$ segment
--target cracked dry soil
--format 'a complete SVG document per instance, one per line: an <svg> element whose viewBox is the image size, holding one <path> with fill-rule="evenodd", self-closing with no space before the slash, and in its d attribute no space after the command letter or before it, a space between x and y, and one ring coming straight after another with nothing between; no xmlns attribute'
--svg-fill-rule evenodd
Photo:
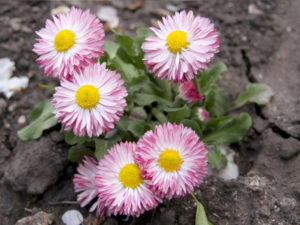
<svg viewBox="0 0 300 225"><path fill-rule="evenodd" d="M253 121L253 125L245 139L231 146L238 152L237 162L241 173L237 180L225 181L215 177L207 177L195 194L205 207L209 220L216 225L253 225L257 224L292 225L300 224L300 162L300 109L299 105L300 93L299 89L300 51L299 41L300 35L300 21L298 17L300 10L300 2L291 0L282 1L278 0L241 0L181 1L176 0L158 1L146 1L142 7L133 12L126 8L133 1L89 1L65 1L67 5L75 5L82 8L91 8L94 13L102 5L112 5L117 8L123 29L126 33L133 34L136 26L140 24L150 26L150 19L159 19L161 10L168 4L176 5L184 3L187 9L191 9L197 14L211 18L220 34L221 50L216 58L226 63L229 69L221 78L219 84L227 90L232 100L245 90L248 82L258 82L270 85L275 93L270 104L263 107L249 105L231 113L236 114L243 110L251 114ZM77 165L67 161L68 146L64 142L58 126L46 132L44 136L37 141L21 142L15 133L29 122L28 114L36 103L52 95L50 91L38 88L38 84L58 84L52 79L47 77L34 61L36 57L31 51L35 36L34 31L44 26L45 19L50 17L50 9L63 3L55 1L0 1L0 57L8 57L16 62L15 75L27 75L30 79L29 87L25 90L17 93L8 101L0 94L0 224L6 225L14 224L21 218L34 215L40 211L45 211L53 224L62 224L60 217L67 209L79 209L86 218L84 224L125 224L136 225L141 224L170 225L174 224L187 225L194 224L195 204L190 196L165 202L153 211L148 212L137 218L130 218L126 222L123 217L97 219L92 215L88 216L87 210L79 208L78 204L69 204L76 199L71 181ZM255 14L249 14L248 7L252 3L260 10ZM26 116L26 124L21 124L16 121L22 116ZM35 220L21 220L27 224L36 224Z"/></svg>

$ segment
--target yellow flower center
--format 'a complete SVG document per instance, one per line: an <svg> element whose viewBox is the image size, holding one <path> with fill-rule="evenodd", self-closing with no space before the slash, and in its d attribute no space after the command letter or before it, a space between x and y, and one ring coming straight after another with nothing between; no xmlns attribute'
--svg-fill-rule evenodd
<svg viewBox="0 0 300 225"><path fill-rule="evenodd" d="M98 90L95 86L91 85L83 85L77 90L76 95L76 103L82 108L86 109L90 109L96 106L98 103L100 99L100 94Z"/></svg>
<svg viewBox="0 0 300 225"><path fill-rule="evenodd" d="M185 49L188 47L189 43L187 40L187 33L183 31L179 30L176 30L172 32L167 36L167 40L166 38L168 48L172 53L176 54L178 51L180 54L183 48Z"/></svg>
<svg viewBox="0 0 300 225"><path fill-rule="evenodd" d="M158 161L159 164L161 168L168 172L172 172L177 170L181 167L182 159L178 151L171 149L165 149L160 155Z"/></svg>
<svg viewBox="0 0 300 225"><path fill-rule="evenodd" d="M120 182L125 186L123 187L129 187L133 189L139 186L142 182L141 174L140 170L136 164L129 163L122 167L119 174L119 178Z"/></svg>
<svg viewBox="0 0 300 225"><path fill-rule="evenodd" d="M72 31L68 29L64 29L57 33L55 37L54 44L55 47L58 52L66 51L74 45L75 41L75 35Z"/></svg>

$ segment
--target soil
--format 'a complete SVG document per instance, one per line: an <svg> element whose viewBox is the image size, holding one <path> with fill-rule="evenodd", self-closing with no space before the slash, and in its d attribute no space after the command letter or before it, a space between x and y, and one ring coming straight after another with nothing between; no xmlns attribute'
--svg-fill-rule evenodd
<svg viewBox="0 0 300 225"><path fill-rule="evenodd" d="M115 217L100 219L88 214L87 208L81 208L75 202L76 196L73 190L72 178L77 165L67 160L68 145L64 142L58 126L46 132L44 136L36 141L23 142L17 138L17 131L29 122L28 115L35 104L51 95L51 90L38 88L39 83L54 85L58 82L47 77L35 62L36 56L31 50L36 37L34 32L44 26L45 19L50 17L50 9L62 4L74 5L84 9L89 7L93 13L102 5L111 5L117 7L123 31L129 34L134 34L137 25L151 26L151 20L159 19L165 11L167 3L177 6L182 5L200 15L211 18L220 34L221 50L216 59L227 63L228 69L219 82L229 93L231 99L235 99L246 87L249 82L258 82L270 85L275 93L270 104L266 106L249 105L233 112L247 111L253 118L253 126L245 138L232 146L238 153L237 161L241 174L237 180L225 181L214 176L208 177L195 193L204 206L209 220L216 225L234 224L239 225L268 224L295 225L300 224L300 162L300 109L299 105L300 93L299 89L300 51L300 22L298 15L300 11L300 1L286 0L243 0L180 1L176 0L158 1L145 1L142 7L132 11L127 8L133 2L128 0L102 1L79 1L69 0L64 2L52 1L8 1L0 0L0 57L8 57L16 62L15 76L26 75L30 78L29 87L21 92L17 92L8 100L0 93L0 224L6 225L15 224L19 219L24 218L17 224L36 224L41 220L45 224L62 224L61 215L69 209L78 209L85 218L85 224L103 224L107 225L128 224L184 225L194 224L196 206L191 196L164 202L159 207L136 218ZM21 124L19 118L25 116L26 122ZM249 7L253 9L254 5L254 10L249 14ZM107 38L113 37L108 33Z"/></svg>

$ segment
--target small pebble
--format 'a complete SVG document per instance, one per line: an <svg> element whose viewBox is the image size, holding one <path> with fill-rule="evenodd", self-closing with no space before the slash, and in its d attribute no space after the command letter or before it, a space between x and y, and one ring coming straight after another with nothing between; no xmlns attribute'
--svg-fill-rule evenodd
<svg viewBox="0 0 300 225"><path fill-rule="evenodd" d="M21 115L18 119L18 124L24 124L26 121L26 117L23 115Z"/></svg>
<svg viewBox="0 0 300 225"><path fill-rule="evenodd" d="M248 7L248 13L251 14L258 15L262 14L262 11L258 9L256 5L252 4L251 3Z"/></svg>
<svg viewBox="0 0 300 225"><path fill-rule="evenodd" d="M30 27L26 26L22 26L21 30L26 33L32 33L33 31Z"/></svg>
<svg viewBox="0 0 300 225"><path fill-rule="evenodd" d="M9 112L13 112L16 108L17 107L17 103L15 102L14 101L11 105L10 103L10 107L9 105L8 110Z"/></svg>
<svg viewBox="0 0 300 225"><path fill-rule="evenodd" d="M20 18L14 18L10 20L10 24L11 28L15 31L19 31L21 29L22 25L21 26L22 19Z"/></svg>
<svg viewBox="0 0 300 225"><path fill-rule="evenodd" d="M4 99L0 98L0 114L1 114L6 110L7 104L7 103Z"/></svg>
<svg viewBox="0 0 300 225"><path fill-rule="evenodd" d="M63 214L62 219L63 223L67 225L80 225L83 221L83 217L81 213L77 210L69 210L67 211Z"/></svg>

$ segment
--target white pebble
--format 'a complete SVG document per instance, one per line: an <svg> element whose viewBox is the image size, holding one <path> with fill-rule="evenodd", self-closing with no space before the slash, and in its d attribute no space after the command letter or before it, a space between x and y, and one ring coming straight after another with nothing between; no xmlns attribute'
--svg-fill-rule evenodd
<svg viewBox="0 0 300 225"><path fill-rule="evenodd" d="M83 221L83 217L81 213L77 210L69 210L67 211L63 214L62 219L63 223L67 225L80 225Z"/></svg>
<svg viewBox="0 0 300 225"><path fill-rule="evenodd" d="M18 124L24 124L26 121L26 117L23 115L21 115L18 119Z"/></svg>
<svg viewBox="0 0 300 225"><path fill-rule="evenodd" d="M234 161L235 151L234 151L227 146L220 146L220 149L222 153L227 159L227 163L226 167L222 169L218 172L218 176L224 179L225 180L237 179L239 175L239 169L235 162Z"/></svg>
<svg viewBox="0 0 300 225"><path fill-rule="evenodd" d="M97 12L97 16L101 19L99 20L107 21L109 25L110 28L113 28L118 26L119 24L119 19L117 15L117 11L114 7L108 6L104 6L100 8L101 9Z"/></svg>

